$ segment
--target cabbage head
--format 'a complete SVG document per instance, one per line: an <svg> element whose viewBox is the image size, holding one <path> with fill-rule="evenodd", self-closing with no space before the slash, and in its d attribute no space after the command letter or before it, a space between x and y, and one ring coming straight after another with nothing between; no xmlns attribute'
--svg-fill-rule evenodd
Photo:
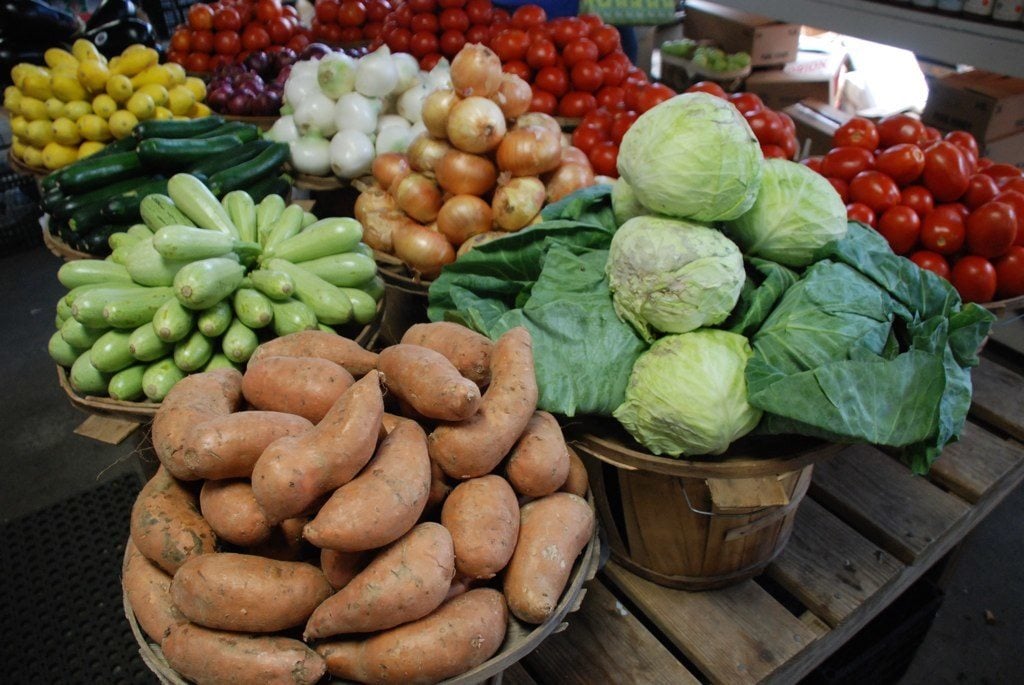
<svg viewBox="0 0 1024 685"><path fill-rule="evenodd" d="M753 350L744 336L717 329L702 329L693 332L663 337L639 357L633 367L623 403L614 411L614 415L633 437L654 454L670 456L720 454L735 440L751 431L759 423L762 412L748 404L745 368Z"/></svg>
<svg viewBox="0 0 1024 685"><path fill-rule="evenodd" d="M654 213L706 222L735 219L745 213L754 203L761 181L763 155L757 140L743 116L726 100L704 93L688 93L676 96L657 105L640 116L621 141L617 167L620 175L633 189L640 203Z"/></svg>
<svg viewBox="0 0 1024 685"><path fill-rule="evenodd" d="M661 217L643 216L631 219L622 225L613 236L606 268L615 309L620 318L630 323L648 343L655 338L655 332L680 333L723 322L736 305L745 277L742 255L737 246L719 231L696 223Z"/></svg>
<svg viewBox="0 0 1024 685"><path fill-rule="evenodd" d="M642 215L651 213L639 203L631 186L624 179L618 178L612 186L611 196L613 213L615 218L616 224L620 226L630 219Z"/></svg>
<svg viewBox="0 0 1024 685"><path fill-rule="evenodd" d="M746 255L759 257L792 267L803 267L812 263L814 254L821 246L845 236L848 225L845 206L838 193L824 177L803 165L782 159L765 160L762 182L757 198L750 210L735 220L726 223L725 231L740 245Z"/></svg>

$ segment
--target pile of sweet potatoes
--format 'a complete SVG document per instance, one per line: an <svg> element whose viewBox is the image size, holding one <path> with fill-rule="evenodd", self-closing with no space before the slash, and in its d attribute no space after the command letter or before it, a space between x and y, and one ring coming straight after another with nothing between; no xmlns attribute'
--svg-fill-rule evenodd
<svg viewBox="0 0 1024 685"><path fill-rule="evenodd" d="M171 668L196 683L315 683L328 672L341 679L372 683L433 683L475 668L501 649L510 614L527 623L540 624L554 612L577 558L592 537L596 520L587 500L587 474L551 415L536 409L537 390L529 332L513 328L495 342L452 323L414 325L399 344L373 354L343 337L311 330L269 341L256 350L244 375L229 368L190 376L171 389L154 420L152 438L161 465L134 504L123 578L127 598L143 631L160 646Z"/></svg>

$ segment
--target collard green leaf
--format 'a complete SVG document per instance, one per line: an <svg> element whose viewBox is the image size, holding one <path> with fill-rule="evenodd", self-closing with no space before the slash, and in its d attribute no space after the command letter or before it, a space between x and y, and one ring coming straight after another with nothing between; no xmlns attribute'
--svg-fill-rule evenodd
<svg viewBox="0 0 1024 685"><path fill-rule="evenodd" d="M757 258L745 259L747 277L740 294L739 300L728 318L722 325L723 329L749 337L760 328L783 295L799 278L798 274L790 269L774 262Z"/></svg>

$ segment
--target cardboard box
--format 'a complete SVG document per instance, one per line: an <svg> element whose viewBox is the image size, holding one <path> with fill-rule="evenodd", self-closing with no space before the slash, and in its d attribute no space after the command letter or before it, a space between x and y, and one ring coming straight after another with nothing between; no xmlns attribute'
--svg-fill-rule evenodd
<svg viewBox="0 0 1024 685"><path fill-rule="evenodd" d="M781 65L794 60L797 56L801 25L782 23L770 18L725 7L701 0L690 0L686 3L683 27L684 37L709 40L728 53L744 51L751 55L751 66Z"/></svg>
<svg viewBox="0 0 1024 685"><path fill-rule="evenodd" d="M922 119L925 123L945 131L960 129L970 132L980 141L987 141L1006 136L1024 130L1024 79L1010 77L979 70L950 75L932 82Z"/></svg>
<svg viewBox="0 0 1024 685"><path fill-rule="evenodd" d="M780 68L754 70L745 81L745 90L758 94L769 108L778 110L805 99L818 100L833 106L838 104L842 77L846 70L846 54L841 52L830 53L822 52L800 51L796 60Z"/></svg>
<svg viewBox="0 0 1024 685"><path fill-rule="evenodd" d="M823 155L831 149L833 136L837 128L854 116L823 102L809 99L791 105L783 109L793 120L796 126L796 133L800 148L799 158L814 155Z"/></svg>
<svg viewBox="0 0 1024 685"><path fill-rule="evenodd" d="M984 142L981 146L982 155L991 159L996 162L1011 164L1020 168L1024 169L1024 131Z"/></svg>

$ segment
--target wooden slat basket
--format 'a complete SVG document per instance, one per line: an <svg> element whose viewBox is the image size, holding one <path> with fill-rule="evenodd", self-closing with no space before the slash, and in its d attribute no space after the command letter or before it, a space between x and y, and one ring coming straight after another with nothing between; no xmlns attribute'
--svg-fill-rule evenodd
<svg viewBox="0 0 1024 685"><path fill-rule="evenodd" d="M397 344L408 329L415 324L427 322L428 292L431 281L421 279L418 274L414 274L402 261L391 255L376 250L375 255L379 273L385 284L386 299L390 304L381 317L380 330L380 340L382 345Z"/></svg>
<svg viewBox="0 0 1024 685"><path fill-rule="evenodd" d="M842 446L797 437L745 439L737 442L724 456L698 460L661 458L645 452L624 432L603 427L594 432L580 432L572 443L586 463L601 525L607 534L612 557L629 570L660 585L689 590L704 590L725 587L757 575L775 559L789 539L796 511L810 484L814 462L838 452Z"/></svg>

